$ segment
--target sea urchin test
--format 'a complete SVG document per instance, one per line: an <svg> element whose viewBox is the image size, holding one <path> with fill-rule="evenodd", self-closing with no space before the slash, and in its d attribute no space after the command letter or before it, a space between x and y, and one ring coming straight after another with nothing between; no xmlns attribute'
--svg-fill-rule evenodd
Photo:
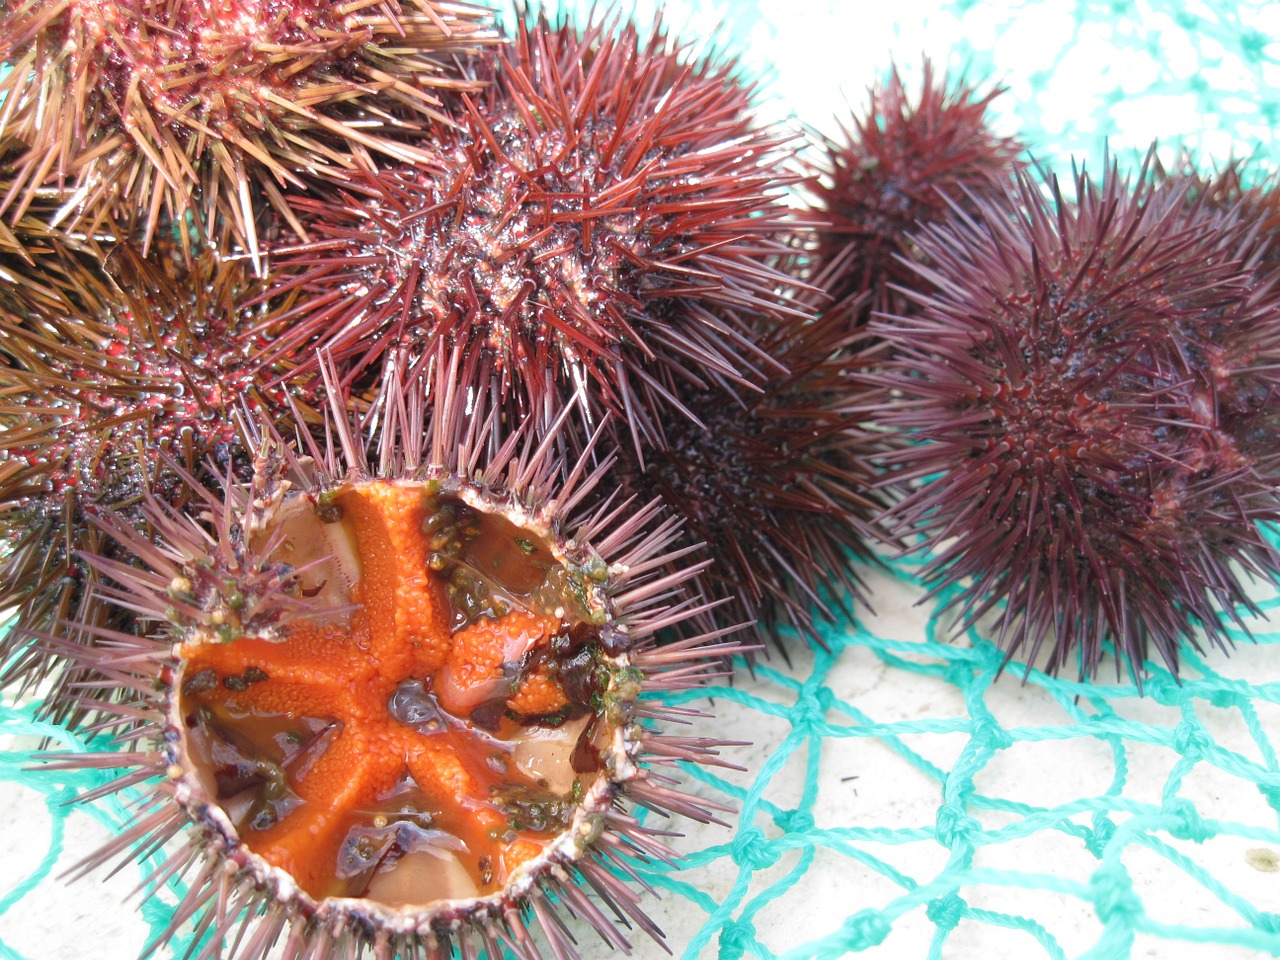
<svg viewBox="0 0 1280 960"><path fill-rule="evenodd" d="M193 519L152 498L144 507L155 537L107 517L101 524L137 561L95 558L109 600L155 625L149 636L98 630L95 644L65 650L137 696L99 705L134 752L66 758L68 766L133 766L113 786L123 788L162 772L132 829L86 862L91 865L160 844L189 823L190 843L155 869L163 877L203 861L165 940L188 918L219 931L196 956L213 955L225 939L235 960L273 958L283 936L288 960L395 955L434 960L454 955L500 957L503 943L522 957L536 957L544 940L557 958L577 955L560 913L579 916L613 946L629 949L619 920L661 937L615 869L632 857L668 859L671 851L625 810L628 801L709 821L718 807L678 791L651 767L681 761L718 764L717 741L662 735L660 721L689 711L643 700L645 692L696 686L718 673L737 645L708 635L657 646L652 635L707 611L682 589L705 565L694 561L671 573L678 522L660 518L658 508L610 504L575 520L568 517L608 468L569 467L553 454L566 413L536 443L521 432L497 444L498 421L461 396L392 374L367 432L330 420L343 452L294 456L276 436L258 437L253 481L196 493L210 509ZM478 382L455 353L441 384Z"/></svg>

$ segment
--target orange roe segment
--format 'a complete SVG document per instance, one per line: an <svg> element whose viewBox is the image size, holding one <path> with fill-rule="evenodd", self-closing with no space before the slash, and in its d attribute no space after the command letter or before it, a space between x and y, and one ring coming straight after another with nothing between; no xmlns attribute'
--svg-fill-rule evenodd
<svg viewBox="0 0 1280 960"><path fill-rule="evenodd" d="M345 731L303 775L292 781L293 788L304 803L269 829L253 837L252 848L269 862L288 871L303 888L313 891L323 890L332 878L335 857L349 824L348 812L369 798L385 793L395 785L403 766L402 757L373 750L359 732Z"/></svg>
<svg viewBox="0 0 1280 960"><path fill-rule="evenodd" d="M229 693L226 699L242 707L268 713L321 716L366 715L383 697L383 690L370 688L368 660L352 655L348 644L338 642L328 630L323 632L302 627L282 643L247 637L231 644L201 644L182 648L187 664L185 676L189 679L211 669Z"/></svg>
<svg viewBox="0 0 1280 960"><path fill-rule="evenodd" d="M542 665L522 683L516 695L508 700L508 709L520 716L545 716L557 713L568 706L569 702L561 685L549 676L549 671L546 665Z"/></svg>
<svg viewBox="0 0 1280 960"><path fill-rule="evenodd" d="M342 813L319 807L313 807L297 811L280 824L277 834L270 838L254 838L252 849L270 864L288 873L304 890L317 893L324 890L333 875L332 859L342 840L341 830L347 819Z"/></svg>
<svg viewBox="0 0 1280 960"><path fill-rule="evenodd" d="M369 628L372 655L386 675L404 676L407 672L432 673L444 662L449 650L449 629L434 584L425 565L427 545L422 529L424 515L422 488L405 484L376 483L356 487L341 498L340 503L353 525L363 565L359 589L364 618Z"/></svg>
<svg viewBox="0 0 1280 960"><path fill-rule="evenodd" d="M453 712L466 715L481 703L495 699L505 700L510 692L511 679L504 675L504 668L517 664L532 651L546 644L559 626L559 622L549 617L517 611L498 619L484 617L457 633L454 637L447 661L437 678L437 693L443 705Z"/></svg>
<svg viewBox="0 0 1280 960"><path fill-rule="evenodd" d="M349 630L328 625L322 628L300 623L292 629L285 640L274 641L253 637L244 637L230 644L216 643L185 644L179 650L179 657L186 662L188 676L195 670L211 668L222 674L239 674L251 667L258 667L273 677L304 683L330 684L369 672L367 658L352 650L349 640Z"/></svg>
<svg viewBox="0 0 1280 960"><path fill-rule="evenodd" d="M245 690L225 695L227 702L241 711L252 711L263 714L302 716L330 716L352 718L365 713L358 699L351 696L349 692L331 685L307 684L277 679L273 681L254 684Z"/></svg>
<svg viewBox="0 0 1280 960"><path fill-rule="evenodd" d="M363 730L347 728L324 753L320 759L294 781L295 790L305 801L338 810L348 810L353 806L385 793L394 787L404 767L403 747L400 743L388 744L367 735Z"/></svg>
<svg viewBox="0 0 1280 960"><path fill-rule="evenodd" d="M526 839L518 839L505 847L502 854L504 871L508 877L512 874L522 865L542 853L545 846Z"/></svg>
<svg viewBox="0 0 1280 960"><path fill-rule="evenodd" d="M466 770L458 755L455 745L447 742L442 738L435 738L441 742L433 740L421 741L414 744L408 757L408 765L411 776L427 796L444 806L457 805L459 798L475 797L477 791L475 780Z"/></svg>

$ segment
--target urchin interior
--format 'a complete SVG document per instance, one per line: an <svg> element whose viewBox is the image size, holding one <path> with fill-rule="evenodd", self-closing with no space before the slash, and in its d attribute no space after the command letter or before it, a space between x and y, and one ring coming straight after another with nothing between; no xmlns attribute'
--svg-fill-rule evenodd
<svg viewBox="0 0 1280 960"><path fill-rule="evenodd" d="M612 616L601 585L604 564L573 562L548 531L515 524L524 517L468 488L442 486L438 481L376 481L346 485L319 497L296 495L282 502L261 532L273 560L297 569L297 592L314 600L318 616L293 621L278 632L217 643L204 636L181 645L169 714L182 730L176 761L194 785L186 806L270 866L285 871L310 898L363 898L390 908L418 908L501 892L571 828L584 798L592 794L620 738L604 707L609 672L616 666L600 645L601 628ZM197 813L206 803L220 814Z"/></svg>

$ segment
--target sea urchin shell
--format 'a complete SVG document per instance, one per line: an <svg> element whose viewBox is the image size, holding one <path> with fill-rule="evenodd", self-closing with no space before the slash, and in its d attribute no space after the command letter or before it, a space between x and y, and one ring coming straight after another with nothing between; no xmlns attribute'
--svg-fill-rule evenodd
<svg viewBox="0 0 1280 960"><path fill-rule="evenodd" d="M1197 641L1197 625L1217 647L1230 643L1219 616L1240 622L1241 610L1254 610L1245 585L1248 573L1275 580L1279 560L1257 526L1280 518L1280 294L1257 281L1253 268L1261 252L1255 224L1187 202L1183 192L1154 188L1144 172L1132 189L1113 167L1100 186L1078 173L1074 203L1052 181L1051 199L1026 174L1004 200L985 200L975 217L928 229L915 239L934 266L919 269L928 291L918 296L919 315L871 324L901 355L881 380L903 396L881 419L918 442L889 458L901 481L921 482L889 514L899 533L919 532L933 553L922 574L936 585L964 584L956 595L967 624L1003 602L994 631L1009 653L1035 661L1047 644L1046 668L1058 671L1076 659L1081 676L1096 673L1106 639L1114 642L1138 677L1149 652L1176 671L1180 641Z"/></svg>
<svg viewBox="0 0 1280 960"><path fill-rule="evenodd" d="M731 645L703 638L656 649L651 634L697 611L678 589L697 569L661 574L677 524L644 507L622 522L608 509L569 529L560 510L580 501L601 473L568 469L547 453L552 441L516 436L494 445L494 418L466 405L455 352L425 414L428 392L393 376L378 413L386 418L373 467L361 452L368 435L333 423L344 453L318 452L319 477L267 436L252 487L229 486L225 498L204 490L211 516L199 523L153 502L154 544L127 525L104 524L136 551L142 566L99 560L114 600L158 625L152 636L102 636L100 669L140 696L120 709L119 731L138 751L62 761L136 767L118 783L164 773L135 826L93 860L165 839L189 820L194 828L190 849L172 855L161 876L204 859L171 930L195 914L197 930L213 934L201 958L229 944L235 960L261 960L283 936L289 960L399 956L433 960L453 953L539 957L537 930L558 959L577 955L559 912L578 915L614 947L630 949L615 919L661 936L613 871L632 857L669 857L663 844L624 810L622 800L711 820L715 806L672 789L644 761L716 762L713 742L664 737L648 724L664 711L640 698L649 690L697 685Z"/></svg>

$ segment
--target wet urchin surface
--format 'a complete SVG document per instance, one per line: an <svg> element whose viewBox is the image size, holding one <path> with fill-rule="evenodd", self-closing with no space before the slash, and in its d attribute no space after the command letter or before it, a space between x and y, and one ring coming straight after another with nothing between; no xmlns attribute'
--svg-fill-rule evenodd
<svg viewBox="0 0 1280 960"><path fill-rule="evenodd" d="M779 367L751 344L746 332L761 319L788 316L794 282L777 264L794 219L780 199L784 135L758 127L749 113L751 90L733 77L733 65L694 59L658 26L648 36L608 19L557 25L542 19L526 24L483 70L484 90L463 100L450 127L439 130L430 165L385 167L290 199L307 241L275 250L275 293L294 293L296 301L263 322L282 354L318 347L332 357L344 383L355 382L395 345L430 352L435 343L464 344L489 354L516 409L535 410L581 390L592 417L605 408L624 413L637 436L656 436L655 408L672 406L677 382L724 385L749 381Z"/></svg>
<svg viewBox="0 0 1280 960"><path fill-rule="evenodd" d="M913 100L896 66L886 82L873 86L865 113L835 138L820 137L807 182L817 241L811 280L838 304L863 296L850 313L854 323L865 323L872 311L899 314L913 310L913 301L895 290L895 286L913 286L916 277L910 264L922 255L911 239L920 227L947 218L953 206L971 212L983 199L999 194L1019 167L1022 145L1016 139L997 135L989 121L989 106L1002 91L998 87L984 93L961 80L936 75L929 59L924 61L919 97Z"/></svg>
<svg viewBox="0 0 1280 960"><path fill-rule="evenodd" d="M28 147L16 166L18 175L0 205L12 217L21 217L36 191L51 184L77 190L71 223L93 227L102 213L145 223L144 249L165 214L176 219L197 208L209 222L217 210L235 224L240 240L256 252L257 187L284 211L278 189L301 169L353 167L352 152L370 150L412 161L425 153L404 144L405 136L439 119L441 90L461 85L453 55L498 42L490 13L477 6L436 0L395 0L374 4L343 4L320 0L114 0L108 3L80 0L9 0L0 11L0 61L13 65L0 85L5 101L5 128Z"/></svg>
<svg viewBox="0 0 1280 960"><path fill-rule="evenodd" d="M713 821L719 807L673 787L676 762L715 763L725 742L663 733L669 710L648 694L692 688L717 675L736 644L709 636L655 647L654 634L693 615L681 588L701 566L693 561L677 577L664 574L679 523L652 505L565 514L561 505L584 502L604 468L563 464L542 435L502 436L499 418L460 391L423 385L437 374L449 385L477 377L473 362L439 352L431 372L394 373L374 415L352 423L336 403L328 427L335 444L295 452L268 428L248 438L258 466L249 482L197 490L208 510L184 515L148 499L152 537L109 515L103 525L137 560L95 559L110 598L150 626L132 635L111 634L79 656L133 695L102 725L124 743L124 752L58 758L60 766L130 768L99 794L152 779L132 828L86 861L86 867L149 851L182 832L188 842L168 847L156 875L185 874L188 889L161 944L190 919L199 935L195 957L324 959L369 957L578 956L561 914L580 917L610 946L628 951L634 930L662 939L625 879L631 859L670 859L660 833L635 821L631 805Z"/></svg>
<svg viewBox="0 0 1280 960"><path fill-rule="evenodd" d="M1230 646L1222 620L1254 609L1247 590L1251 574L1275 580L1278 560L1257 526L1280 518L1277 388L1280 383L1280 298L1254 271L1263 248L1247 210L1221 214L1189 196L1187 186L1155 187L1144 171L1132 184L1112 168L1099 184L1078 172L1072 198L1052 179L1047 193L1027 174L1002 198L984 201L974 216L929 228L915 238L932 266L919 269L918 314L871 324L900 354L877 379L902 396L878 420L919 442L886 458L907 491L888 513L889 527L932 551L922 573L938 589L958 584L955 600L967 625L993 610L993 634L1009 655L1092 677L1110 641L1139 680L1149 656L1177 670L1179 644Z"/></svg>

